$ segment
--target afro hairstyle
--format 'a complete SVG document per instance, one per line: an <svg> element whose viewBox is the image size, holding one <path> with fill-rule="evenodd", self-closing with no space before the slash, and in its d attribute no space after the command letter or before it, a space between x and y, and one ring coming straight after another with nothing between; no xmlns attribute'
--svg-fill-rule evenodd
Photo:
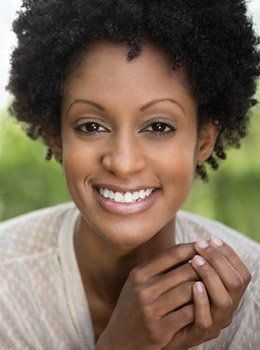
<svg viewBox="0 0 260 350"><path fill-rule="evenodd" d="M241 139L246 136L251 114L248 110L258 102L254 97L256 90L256 80L260 71L260 53L258 47L260 40L254 31L252 19L247 15L246 1L241 0L80 0L24 0L12 25L18 39L18 44L11 55L11 67L9 83L6 88L14 97L9 108L10 115L26 125L25 132L34 140L40 138L48 148L47 137L51 133L59 136L61 132L61 104L66 83L71 75L78 67L90 44L98 40L127 43L130 47L127 57L129 61L140 55L143 43L149 41L168 55L173 71L185 65L189 84L194 97L198 103L198 130L208 121L217 121L221 126L213 152L207 160L201 164L197 164L196 173L204 182L208 182L206 163L215 171L219 166L218 160L226 158L226 149L230 147L239 148ZM45 160L51 159L53 153L49 147Z"/></svg>

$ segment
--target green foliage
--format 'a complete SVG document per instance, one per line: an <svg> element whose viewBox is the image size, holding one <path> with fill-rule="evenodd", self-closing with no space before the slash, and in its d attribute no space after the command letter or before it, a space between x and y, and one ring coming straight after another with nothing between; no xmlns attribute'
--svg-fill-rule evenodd
<svg viewBox="0 0 260 350"><path fill-rule="evenodd" d="M0 134L0 183L3 184L0 188L0 221L40 208L71 200L67 190L63 173L61 166L53 160L49 162L44 161L46 150L41 141L34 141L27 137L21 129L20 125L12 120L2 113L0 120L1 129Z"/></svg>
<svg viewBox="0 0 260 350"><path fill-rule="evenodd" d="M229 149L227 155L227 159L221 163L217 172L210 172L210 180L208 184L205 184L200 181L195 182L189 198L185 204L183 209L197 213L219 221L241 232L255 240L260 242L260 137L260 107L258 106L252 110L252 116L248 134L246 138L242 140L242 145L240 149Z"/></svg>
<svg viewBox="0 0 260 350"><path fill-rule="evenodd" d="M228 154L228 159L220 164L220 168L217 172L209 171L210 182L206 185L199 180L195 181L189 198L182 209L194 212L222 222L235 229L260 242L260 122L260 107L254 108L248 137L243 141L241 150L229 149ZM71 200L67 189L62 167L53 159L49 162L45 162L46 147L39 141L34 141L28 138L22 130L20 125L7 116L6 112L2 111L0 118L0 184L0 221L31 211Z"/></svg>

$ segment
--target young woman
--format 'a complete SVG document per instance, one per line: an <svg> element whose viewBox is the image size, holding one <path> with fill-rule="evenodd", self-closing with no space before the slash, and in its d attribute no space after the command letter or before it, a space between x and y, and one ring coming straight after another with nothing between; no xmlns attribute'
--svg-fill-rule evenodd
<svg viewBox="0 0 260 350"><path fill-rule="evenodd" d="M237 147L246 134L249 108L257 103L253 98L259 73L260 54L256 47L260 40L256 37L243 0L191 1L117 0L111 1L25 0L13 26L19 42L11 58L12 67L8 89L15 96L9 111L16 119L27 124L26 134L34 139L41 138L48 147L47 160L53 155L62 166L72 201L26 214L3 222L0 226L0 339L1 349L54 349L157 350L216 349L243 350L260 348L259 325L260 302L259 295L259 269L260 247L256 242L218 222L179 210L188 198L195 177L200 177L207 182L206 162L216 171L219 159L225 159L227 146Z"/></svg>

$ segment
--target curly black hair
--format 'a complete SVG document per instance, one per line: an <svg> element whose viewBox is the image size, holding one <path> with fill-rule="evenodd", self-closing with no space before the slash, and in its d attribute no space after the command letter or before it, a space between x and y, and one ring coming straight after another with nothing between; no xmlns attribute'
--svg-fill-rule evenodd
<svg viewBox="0 0 260 350"><path fill-rule="evenodd" d="M241 0L61 0L23 0L23 4L13 24L13 29L18 39L18 44L12 53L10 79L6 88L15 96L8 113L19 121L26 123L26 134L34 140L40 138L48 147L46 136L51 133L59 136L61 132L61 122L60 109L66 83L80 63L90 44L98 40L127 43L130 48L127 59L132 60L140 54L143 43L149 41L165 52L170 59L172 69L175 70L185 65L187 78L193 95L198 103L198 130L209 121L219 121L221 128L214 149L210 157L202 164L197 164L196 173L205 182L209 182L205 166L206 161L215 170L219 167L217 158L226 159L226 148L231 147L239 148L241 139L246 136L250 117L249 109L258 103L254 96L256 89L256 79L260 73L260 52L258 48L260 41L254 30L252 19L248 16L245 1ZM45 159L50 160L53 153L49 148Z"/></svg>

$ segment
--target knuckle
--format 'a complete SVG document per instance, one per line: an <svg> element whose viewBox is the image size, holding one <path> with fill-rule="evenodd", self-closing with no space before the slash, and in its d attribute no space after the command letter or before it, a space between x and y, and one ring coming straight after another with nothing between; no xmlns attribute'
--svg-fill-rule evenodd
<svg viewBox="0 0 260 350"><path fill-rule="evenodd" d="M232 249L230 248L228 253L228 257L229 256L231 260L236 260L236 259L238 256L236 252Z"/></svg>
<svg viewBox="0 0 260 350"><path fill-rule="evenodd" d="M205 264L200 267L201 273L203 274L203 278L206 282L211 280L212 276L212 272L214 272L213 268L210 266L208 262L204 259L206 262Z"/></svg>
<svg viewBox="0 0 260 350"><path fill-rule="evenodd" d="M250 283L249 282L252 280L252 276L250 272L248 271L245 277L245 283L246 285Z"/></svg>
<svg viewBox="0 0 260 350"><path fill-rule="evenodd" d="M144 278L143 275L142 270L138 267L136 267L132 269L130 273L130 277L132 281L133 285L137 286L141 284L142 283Z"/></svg>
<svg viewBox="0 0 260 350"><path fill-rule="evenodd" d="M147 290L143 288L140 288L136 290L136 297L139 305L143 306L146 305L149 299L149 294Z"/></svg>
<svg viewBox="0 0 260 350"><path fill-rule="evenodd" d="M178 261L180 262L186 260L187 258L187 257L183 248L183 244L181 243L180 243L168 249L168 254L169 254L171 258L173 258Z"/></svg>
<svg viewBox="0 0 260 350"><path fill-rule="evenodd" d="M184 283L178 287L179 291L179 293L181 293L185 295L190 295L192 294L192 290L193 284L196 282L192 281L189 281Z"/></svg>
<svg viewBox="0 0 260 350"><path fill-rule="evenodd" d="M147 331L149 340L152 344L159 344L160 340L161 342L161 337L160 328L158 325L157 318L156 320L154 316L153 318L153 311L152 311L148 309L149 311L145 310L143 315L145 327Z"/></svg>
<svg viewBox="0 0 260 350"><path fill-rule="evenodd" d="M181 312L181 316L184 320L188 322L192 322L194 319L194 309L192 305L187 305L189 306L184 307L180 310Z"/></svg>
<svg viewBox="0 0 260 350"><path fill-rule="evenodd" d="M187 277L192 278L199 278L199 276L195 270L193 268L190 263L186 263L177 268L178 273L181 277L182 280L187 280ZM175 269L174 271L176 271Z"/></svg>
<svg viewBox="0 0 260 350"><path fill-rule="evenodd" d="M213 330L209 332L207 339L209 340L217 338L220 334L220 330L218 328L217 330Z"/></svg>
<svg viewBox="0 0 260 350"><path fill-rule="evenodd" d="M239 291L243 289L244 287L244 282L242 278L238 276L234 278L230 281L230 290L235 291Z"/></svg>
<svg viewBox="0 0 260 350"><path fill-rule="evenodd" d="M150 306L147 306L142 309L142 314L145 324L150 327L153 327L154 324L157 319L154 309Z"/></svg>
<svg viewBox="0 0 260 350"><path fill-rule="evenodd" d="M187 275L187 268L184 266L187 264L183 265L182 265L172 271L172 274L175 275L178 273L178 275L181 279L182 281Z"/></svg>
<svg viewBox="0 0 260 350"><path fill-rule="evenodd" d="M157 331L159 330L155 328L157 327L152 326L152 327L150 326L148 330L149 338L149 342L152 344L157 345L161 343L161 336L159 332Z"/></svg>
<svg viewBox="0 0 260 350"><path fill-rule="evenodd" d="M228 312L232 311L234 306L233 303L232 299L231 298L228 298L224 299L221 303L220 308Z"/></svg>
<svg viewBox="0 0 260 350"><path fill-rule="evenodd" d="M207 331L211 328L213 324L212 320L206 320L208 321L200 322L196 323L196 326L199 331L203 333L203 332Z"/></svg>
<svg viewBox="0 0 260 350"><path fill-rule="evenodd" d="M228 321L223 322L223 323L222 327L225 328L226 328L231 325L232 321L232 317L231 319L226 320Z"/></svg>
<svg viewBox="0 0 260 350"><path fill-rule="evenodd" d="M209 251L209 255L208 257L211 262L219 262L223 261L223 254L219 251L211 247L209 247L208 250Z"/></svg>
<svg viewBox="0 0 260 350"><path fill-rule="evenodd" d="M191 265L192 264L188 263L186 264L185 265L185 276L187 275L194 279L195 278L196 280L201 278L200 277L200 276L194 269Z"/></svg>

